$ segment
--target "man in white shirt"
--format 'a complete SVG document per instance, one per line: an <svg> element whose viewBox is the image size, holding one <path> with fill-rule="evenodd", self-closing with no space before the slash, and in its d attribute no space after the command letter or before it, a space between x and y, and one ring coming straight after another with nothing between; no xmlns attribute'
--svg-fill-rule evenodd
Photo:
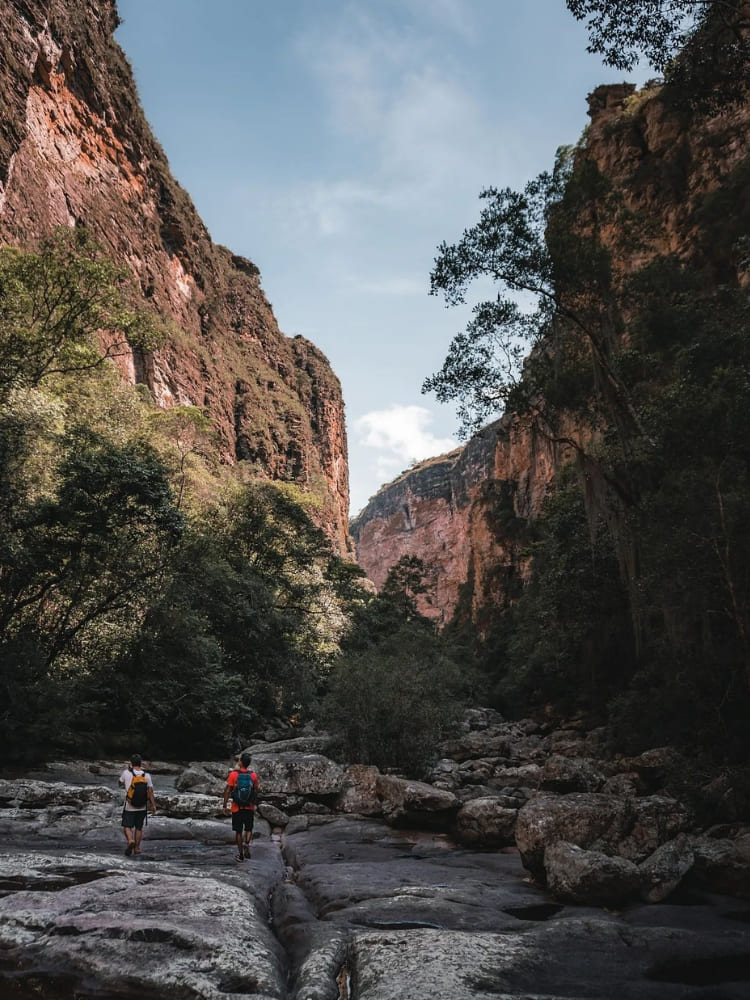
<svg viewBox="0 0 750 1000"><path fill-rule="evenodd" d="M126 794L121 823L127 843L125 854L128 856L140 854L140 848L147 811L156 814L156 807L151 776L142 767L142 760L140 754L133 754L128 766L119 777L119 784L124 786Z"/></svg>

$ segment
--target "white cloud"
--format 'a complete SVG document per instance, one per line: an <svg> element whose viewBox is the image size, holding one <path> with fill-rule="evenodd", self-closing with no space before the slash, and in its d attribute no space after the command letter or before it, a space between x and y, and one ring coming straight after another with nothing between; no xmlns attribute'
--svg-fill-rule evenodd
<svg viewBox="0 0 750 1000"><path fill-rule="evenodd" d="M488 126L484 97L473 93L451 56L428 25L429 20L459 20L461 8L454 0L441 0L438 11L428 11L421 0L412 0L413 6L424 18L408 27L402 22L372 16L360 8L352 8L334 24L327 22L298 39L298 50L324 95L331 135L320 140L334 145L342 136L357 149L364 164L365 190L345 178L315 185L314 190L298 192L295 201L306 204L317 221L321 236L362 229L371 219L361 212L374 206L395 218L405 213L431 216L464 192L473 196L495 175L501 148L498 133Z"/></svg>
<svg viewBox="0 0 750 1000"><path fill-rule="evenodd" d="M291 209L293 224L306 229L311 228L320 236L327 237L344 233L350 229L353 218L365 208L380 207L384 201L384 195L373 187L360 182L343 180L331 182L316 182L305 185L297 190L292 196Z"/></svg>
<svg viewBox="0 0 750 1000"><path fill-rule="evenodd" d="M367 412L353 423L358 446L372 449L377 452L376 463L378 478L381 483L391 479L411 463L455 449L457 442L452 438L439 438L428 429L434 418L432 413L424 407L415 405L392 404L388 409Z"/></svg>

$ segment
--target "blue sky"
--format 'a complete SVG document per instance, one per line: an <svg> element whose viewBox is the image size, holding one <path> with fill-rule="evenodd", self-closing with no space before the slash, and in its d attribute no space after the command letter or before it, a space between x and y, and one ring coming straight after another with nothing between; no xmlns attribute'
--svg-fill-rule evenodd
<svg viewBox="0 0 750 1000"><path fill-rule="evenodd" d="M117 0L123 23L116 34L133 67L143 107L179 181L189 193L214 240L255 261L283 333L309 337L327 356L342 385L346 407L353 514L381 487L416 460L447 451L458 443L454 410L421 393L422 380L440 367L452 336L465 325L470 310L448 309L429 293L429 275L440 241L454 242L479 214L479 190L489 185L518 187L552 164L557 146L577 141L587 121L586 95L600 83L621 81L624 76L586 53L586 32L557 0Z"/></svg>

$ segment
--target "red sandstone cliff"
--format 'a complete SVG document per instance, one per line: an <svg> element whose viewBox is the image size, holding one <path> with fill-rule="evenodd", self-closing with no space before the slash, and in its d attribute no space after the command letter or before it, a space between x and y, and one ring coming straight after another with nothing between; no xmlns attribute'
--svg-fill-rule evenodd
<svg viewBox="0 0 750 1000"><path fill-rule="evenodd" d="M389 568L404 555L418 556L426 565L433 591L433 604L421 604L422 613L445 623L458 611L484 628L498 609L514 598L529 568L519 538L519 525L538 510L552 476L572 455L534 432L529 422L507 415L470 440L465 447L439 459L427 460L381 489L351 525L359 563L378 586L383 584ZM639 93L627 84L598 88L589 98L591 125L577 157L591 161L601 175L618 191L631 218L641 220L639 239L630 241L627 254L616 227L600 229L599 237L615 256L620 274L632 272L657 255L674 254L698 260L717 283L747 279L736 242L747 233L750 200L748 196L750 117L747 108L739 108L699 124L689 121L684 111L668 106L657 86ZM704 225L700 207L711 192L725 198L726 213L713 213L711 225ZM588 209L594 217L598 207L592 201ZM575 438L575 426L565 431Z"/></svg>
<svg viewBox="0 0 750 1000"><path fill-rule="evenodd" d="M172 321L173 334L163 349L146 357L134 353L119 360L126 379L147 383L159 405L190 404L204 408L218 432L224 462L250 462L257 474L295 482L322 500L321 523L340 553L349 553L347 448L340 385L321 351L300 336L289 340L280 333L254 264L213 243L189 198L172 177L165 156L144 119L129 66L112 35L118 23L115 0L0 0L0 241L27 244L61 225L85 225L112 256L131 269L144 296L162 317Z"/></svg>

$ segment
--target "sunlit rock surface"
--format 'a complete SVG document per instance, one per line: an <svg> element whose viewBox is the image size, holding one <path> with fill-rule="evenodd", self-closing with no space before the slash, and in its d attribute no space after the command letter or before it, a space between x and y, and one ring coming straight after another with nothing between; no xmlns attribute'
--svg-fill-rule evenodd
<svg viewBox="0 0 750 1000"><path fill-rule="evenodd" d="M0 0L0 242L29 245L58 226L85 225L105 250L132 272L139 292L172 329L166 343L152 355L128 350L116 359L125 380L146 383L160 407L189 404L206 410L217 432L219 457L226 463L244 462L268 478L294 482L319 497L318 519L340 553L349 553L347 444L340 384L323 354L308 339L283 337L262 287L256 265L213 242L187 194L173 178L165 155L143 116L131 70L113 35L118 22L115 0Z"/></svg>

